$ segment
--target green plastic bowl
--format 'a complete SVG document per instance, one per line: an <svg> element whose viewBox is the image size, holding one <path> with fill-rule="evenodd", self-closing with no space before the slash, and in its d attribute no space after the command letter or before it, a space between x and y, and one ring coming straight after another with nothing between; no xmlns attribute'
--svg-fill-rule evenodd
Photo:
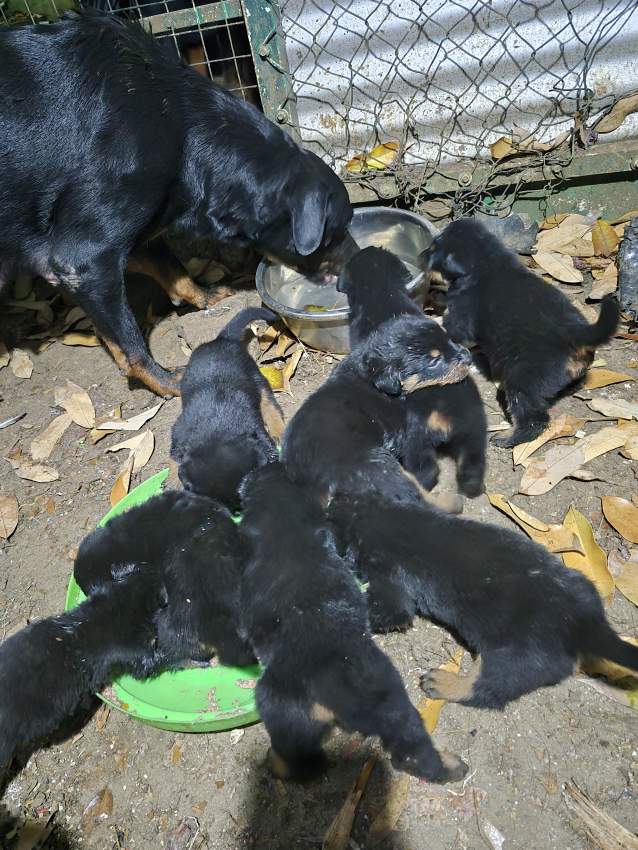
<svg viewBox="0 0 638 850"><path fill-rule="evenodd" d="M259 718L254 697L254 689L261 670L258 665L244 668L218 666L206 668L190 668L162 673L149 679L139 680L127 675L122 676L98 694L99 698L110 706L152 726L171 731L186 732L203 732L222 731L257 722ZM166 469L148 479L133 490L105 515L99 524L100 527L117 515L161 492L170 470ZM66 598L66 610L72 609L86 598L71 575Z"/></svg>

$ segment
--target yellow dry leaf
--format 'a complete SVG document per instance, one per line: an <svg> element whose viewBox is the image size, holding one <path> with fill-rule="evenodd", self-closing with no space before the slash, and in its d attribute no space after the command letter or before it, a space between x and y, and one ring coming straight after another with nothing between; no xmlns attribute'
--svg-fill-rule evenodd
<svg viewBox="0 0 638 850"><path fill-rule="evenodd" d="M490 154L494 160L498 160L510 155L517 153L517 149L513 146L511 137L502 136L495 142L489 145Z"/></svg>
<svg viewBox="0 0 638 850"><path fill-rule="evenodd" d="M638 688L638 674L621 665L615 663L604 659L595 659L591 658L583 661L580 669L589 675L603 676L609 680L614 681L632 676L636 678L636 688ZM622 635L621 639L635 646L638 646L638 638Z"/></svg>
<svg viewBox="0 0 638 850"><path fill-rule="evenodd" d="M618 271L615 265L612 263L603 271L601 276L596 280L592 286L589 296L589 300L601 300L608 295L616 291L618 284Z"/></svg>
<svg viewBox="0 0 638 850"><path fill-rule="evenodd" d="M632 543L638 544L638 507L634 506L629 500L620 497L612 496L604 496L601 501L603 513L606 519L614 529L620 533L622 537Z"/></svg>
<svg viewBox="0 0 638 850"><path fill-rule="evenodd" d="M585 419L566 414L553 419L548 426L535 440L517 445L513 449L513 461L515 466L520 464L546 443L552 440L564 437L574 436L585 424Z"/></svg>
<svg viewBox="0 0 638 850"><path fill-rule="evenodd" d="M607 427L579 440L573 445L551 447L542 458L531 459L522 477L519 487L519 492L525 495L541 495L549 491L565 478L596 457L624 445L628 438L627 434L614 427Z"/></svg>
<svg viewBox="0 0 638 850"><path fill-rule="evenodd" d="M633 460L638 460L638 436L634 436L629 438L620 451L621 455L626 458Z"/></svg>
<svg viewBox="0 0 638 850"><path fill-rule="evenodd" d="M133 453L131 453L125 465L118 475L115 481L110 494L110 503L113 508L129 491L130 482L134 461Z"/></svg>
<svg viewBox="0 0 638 850"><path fill-rule="evenodd" d="M634 419L638 419L638 402L631 402L625 399L612 399L603 397L595 398L588 402L588 406L593 410L600 413L604 416L611 419L623 419L627 420Z"/></svg>
<svg viewBox="0 0 638 850"><path fill-rule="evenodd" d="M275 391L282 391L284 387L283 371L274 365L267 365L259 367L259 370L266 379L271 387Z"/></svg>
<svg viewBox="0 0 638 850"><path fill-rule="evenodd" d="M30 453L32 458L37 461L46 460L51 454L53 450L61 438L73 421L69 413L63 413L52 420L42 433L33 439L30 445Z"/></svg>
<svg viewBox="0 0 638 850"><path fill-rule="evenodd" d="M146 464L149 460L154 450L155 441L153 433L148 429L140 434L106 449L106 452L116 452L125 449L129 449L129 460L133 459L132 473L134 474L140 471Z"/></svg>
<svg viewBox="0 0 638 850"><path fill-rule="evenodd" d="M488 493L488 499L493 506L508 516L535 542L541 545L551 552L556 554L568 551L584 552L576 535L562 525L554 524L548 524L526 512L517 506L506 500L502 494Z"/></svg>
<svg viewBox="0 0 638 850"><path fill-rule="evenodd" d="M176 741L172 747L170 751L170 762L173 766L177 764L181 761L182 755L182 748Z"/></svg>
<svg viewBox="0 0 638 850"><path fill-rule="evenodd" d="M155 416L165 402L161 401L158 404L128 419L109 419L101 422L95 426L97 430L114 431L122 430L125 431L137 431L148 421Z"/></svg>
<svg viewBox="0 0 638 850"><path fill-rule="evenodd" d="M545 230L552 229L556 227L564 220L568 217L569 213L558 213L548 217L543 220L539 227L539 230Z"/></svg>
<svg viewBox="0 0 638 850"><path fill-rule="evenodd" d="M10 363L11 356L4 342L0 341L0 369L6 366Z"/></svg>
<svg viewBox="0 0 638 850"><path fill-rule="evenodd" d="M391 165L395 162L400 146L399 141L389 141L375 146L365 159L365 164L367 168L381 170Z"/></svg>
<svg viewBox="0 0 638 850"><path fill-rule="evenodd" d="M356 811L376 761L376 756L372 756L365 763L359 775L348 794L339 812L333 820L324 837L321 850L347 850L350 841L350 837Z"/></svg>
<svg viewBox="0 0 638 850"><path fill-rule="evenodd" d="M592 241L595 254L601 256L610 256L617 248L619 243L619 239L612 226L605 220L599 219L595 224L591 232Z"/></svg>
<svg viewBox="0 0 638 850"><path fill-rule="evenodd" d="M289 354L289 358L286 362L282 371L283 383L283 391L290 392L290 380L294 375L298 365L304 353L304 349L301 343L296 343L296 348L291 349L288 353Z"/></svg>
<svg viewBox="0 0 638 850"><path fill-rule="evenodd" d="M4 495L0 494L0 539L8 539L16 529L18 523L19 513L19 507L17 499L14 495Z"/></svg>
<svg viewBox="0 0 638 850"><path fill-rule="evenodd" d="M363 171L365 166L365 154L357 154L348 161L346 165L346 170L351 173L359 173Z"/></svg>
<svg viewBox="0 0 638 850"><path fill-rule="evenodd" d="M588 390L601 388L610 385L634 380L633 376L626 374L602 368L590 368L587 373L586 379L583 388Z"/></svg>
<svg viewBox="0 0 638 850"><path fill-rule="evenodd" d="M33 370L33 363L26 351L16 348L12 351L9 364L12 371L15 376L21 379L27 379L31 377Z"/></svg>
<svg viewBox="0 0 638 850"><path fill-rule="evenodd" d="M583 276L581 272L574 267L573 260L568 256L555 251L548 251L536 253L534 259L537 265L553 278L564 283L578 283L583 282Z"/></svg>
<svg viewBox="0 0 638 850"><path fill-rule="evenodd" d="M621 224L626 223L632 218L638 216L638 209L634 209L627 212L610 220L609 223L612 226Z"/></svg>
<svg viewBox="0 0 638 850"><path fill-rule="evenodd" d="M434 699L427 697L423 697L416 706L426 730L429 734L433 733L437 726L441 711L446 701L442 699ZM463 649L458 649L451 660L436 668L440 670L457 674L460 672L460 666L464 651Z"/></svg>
<svg viewBox="0 0 638 850"><path fill-rule="evenodd" d="M611 109L593 128L599 133L609 133L619 128L627 116L632 113L638 111L638 93L634 93L626 96L617 101Z"/></svg>
<svg viewBox="0 0 638 850"><path fill-rule="evenodd" d="M556 247L556 252L574 257L585 258L593 257L595 253L591 239L588 233L585 238L579 239L560 245Z"/></svg>
<svg viewBox="0 0 638 850"><path fill-rule="evenodd" d="M607 558L604 552L594 539L593 531L590 524L586 518L572 506L568 511L563 521L564 526L575 533L585 554L574 552L566 552L562 554L563 563L569 568L578 570L593 582L604 602L610 601L614 591L614 580L608 568Z"/></svg>
<svg viewBox="0 0 638 850"><path fill-rule="evenodd" d="M577 214L569 214L562 219L556 227L540 231L537 238L536 247L538 252L552 252L559 251L563 246L583 240L591 241L591 230L595 222L594 218Z"/></svg>
<svg viewBox="0 0 638 850"><path fill-rule="evenodd" d="M615 581L616 586L627 599L638 607L638 564L630 558L623 566L619 575Z"/></svg>
<svg viewBox="0 0 638 850"><path fill-rule="evenodd" d="M113 812L113 794L109 788L105 787L92 799L83 812L80 824L81 831L88 835L92 832L96 825L101 822Z"/></svg>
<svg viewBox="0 0 638 850"><path fill-rule="evenodd" d="M95 411L91 400L87 392L83 388L68 380L63 385L55 388L54 393L54 401L56 405L63 408L71 417L75 423L84 428L90 429L95 426Z"/></svg>
<svg viewBox="0 0 638 850"><path fill-rule="evenodd" d="M88 334L77 332L69 332L64 334L61 339L62 344L69 346L73 346L96 347L100 345L99 339L93 334Z"/></svg>
<svg viewBox="0 0 638 850"><path fill-rule="evenodd" d="M376 815L371 823L366 842L366 846L371 848L375 847L387 839L390 834L394 831L407 802L409 790L410 778L407 774L403 774L393 781L385 796L382 808Z"/></svg>

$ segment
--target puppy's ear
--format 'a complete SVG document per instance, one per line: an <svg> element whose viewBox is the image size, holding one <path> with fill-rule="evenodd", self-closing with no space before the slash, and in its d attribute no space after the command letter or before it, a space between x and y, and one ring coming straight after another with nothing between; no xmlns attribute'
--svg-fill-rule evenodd
<svg viewBox="0 0 638 850"><path fill-rule="evenodd" d="M321 187L306 192L297 200L293 204L291 209L293 241L298 254L302 256L308 256L319 248L323 240L327 211L327 194Z"/></svg>
<svg viewBox="0 0 638 850"><path fill-rule="evenodd" d="M382 357L378 355L373 355L364 359L364 367L373 386L379 391L387 395L395 397L401 395L402 389L400 374L396 367L391 364L384 361Z"/></svg>

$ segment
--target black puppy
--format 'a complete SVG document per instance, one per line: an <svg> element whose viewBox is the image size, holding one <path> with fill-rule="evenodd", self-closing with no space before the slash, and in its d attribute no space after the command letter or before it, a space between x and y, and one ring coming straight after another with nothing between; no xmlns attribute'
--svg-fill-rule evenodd
<svg viewBox="0 0 638 850"><path fill-rule="evenodd" d="M125 577L97 591L78 607L64 614L35 622L11 636L0 645L0 775L18 749L28 749L41 742L57 730L61 723L78 709L83 698L97 691L116 675L127 673L140 678L148 675L156 666L158 637L156 620L166 601L165 589L159 584L151 590L140 571L132 571Z"/></svg>
<svg viewBox="0 0 638 850"><path fill-rule="evenodd" d="M251 473L241 487L244 516L240 529L252 551L242 580L241 603L244 627L264 671L256 690L257 705L272 742L271 765L280 778L299 777L316 769L322 762L321 743L332 723L367 736L379 736L390 754L395 768L429 780L442 782L461 779L468 767L456 756L436 752L394 666L372 640L368 626L365 600L347 564L338 555L328 526L317 503L287 479L282 464L273 464Z"/></svg>
<svg viewBox="0 0 638 850"><path fill-rule="evenodd" d="M406 386L440 384L461 379L466 374L470 359L469 352L454 343L436 323L423 316L401 316L384 323L338 365L325 383L307 399L288 425L284 434L281 458L290 477L296 482L308 486L324 504L356 469L364 464L373 450L384 448L400 459L404 453L406 438L406 405L402 393ZM419 460L415 458L410 471L420 479Z"/></svg>
<svg viewBox="0 0 638 850"><path fill-rule="evenodd" d="M360 575L369 582L368 597L371 622L378 629L406 628L417 613L449 627L479 657L469 675L461 677L435 669L423 678L422 685L428 695L477 707L501 709L509 702L540 687L554 685L572 674L580 657L606 658L638 672L638 649L622 641L608 624L596 587L579 572L565 567L556 557L521 534L489 524L451 516L426 505L393 504L386 498L371 492L349 500L342 511L338 496L331 506L331 516L341 539L346 541L356 555Z"/></svg>
<svg viewBox="0 0 638 850"><path fill-rule="evenodd" d="M521 263L518 257L477 221L464 219L450 223L420 258L420 265L428 272L438 272L449 282L444 327L457 342L476 344L488 364L491 377L500 382L499 396L513 423L513 431L503 436L492 436L492 443L508 447L535 439L549 423L548 406L553 400L577 384L584 376L593 359L596 347L606 342L613 336L618 323L619 309L615 299L603 300L598 321L591 325L557 288L547 284Z"/></svg>
<svg viewBox="0 0 638 850"><path fill-rule="evenodd" d="M215 498L232 508L238 504L237 488L245 475L252 470L278 457L273 438L279 440L284 432L283 416L271 388L242 343L242 336L250 321L261 319L271 322L277 318L275 314L264 308L247 308L236 315L212 342L201 345L193 353L182 378L182 412L175 422L172 431L171 456L179 463L179 478L186 489Z"/></svg>
<svg viewBox="0 0 638 850"><path fill-rule="evenodd" d="M158 646L155 669L175 667L189 661L208 662L215 653L222 664L242 667L254 662L254 654L239 634L239 582L245 554L242 540L228 511L210 500L187 492L167 491L116 517L87 536L79 547L73 574L84 593L90 596L109 587L132 569L140 572L150 595L155 594L158 587L165 587L167 603L157 620Z"/></svg>
<svg viewBox="0 0 638 850"><path fill-rule="evenodd" d="M426 489L433 489L438 479L437 451L445 451L453 457L457 465L457 479L460 492L472 498L483 491L487 426L483 405L477 387L469 375L460 381L439 386L435 385L411 392L406 398L407 418L406 441L403 457L404 467L418 473L420 481ZM353 350L367 339L372 332L388 319L405 315L423 316L422 310L405 290L411 276L401 260L393 254L381 248L368 247L351 258L340 275L337 289L347 295L350 311L349 344Z"/></svg>
<svg viewBox="0 0 638 850"><path fill-rule="evenodd" d="M163 230L219 241L240 241L312 271L326 258L339 262L353 244L346 233L353 213L345 187L333 171L314 154L304 150L260 112L181 63L169 39L158 42L138 25L116 17L84 10L47 25L0 27L0 148L3 152L3 179L0 185L0 285L21 271L37 274L65 290L86 311L122 369L162 395L179 394L178 381L151 358L124 296L123 274L130 251ZM217 298L202 296L210 306Z"/></svg>

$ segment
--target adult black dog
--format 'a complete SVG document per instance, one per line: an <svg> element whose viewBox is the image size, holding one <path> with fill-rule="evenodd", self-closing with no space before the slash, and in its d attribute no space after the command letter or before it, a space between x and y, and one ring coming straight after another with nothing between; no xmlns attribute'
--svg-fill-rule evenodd
<svg viewBox="0 0 638 850"><path fill-rule="evenodd" d="M468 768L456 755L439 753L432 744L393 664L374 642L369 632L365 597L357 585L347 562L338 556L331 533L320 507L301 489L289 481L281 464L272 464L249 474L242 485L243 520L239 532L249 540L250 556L242 579L241 606L245 631L265 671L256 688L257 705L272 742L271 766L279 778L298 778L315 770L322 764L322 741L334 723L367 736L379 736L391 755L394 768L439 783L463 778Z"/></svg>
<svg viewBox="0 0 638 850"><path fill-rule="evenodd" d="M242 310L224 327L215 340L199 346L193 353L182 378L182 411L172 428L171 456L179 463L179 477L185 489L217 499L233 510L239 503L238 486L248 472L278 458L274 441L281 438L284 427L283 414L268 383L243 345L242 338L249 322L260 319L271 323L277 316L267 309L254 307Z"/></svg>
<svg viewBox="0 0 638 850"><path fill-rule="evenodd" d="M494 444L506 447L533 440L543 431L549 422L548 407L553 400L576 386L586 373L593 359L596 347L608 341L616 331L620 308L615 300L606 299L602 302L598 322L590 324L557 287L547 284L521 263L516 254L508 249L479 222L470 218L451 222L420 257L420 265L424 270L442 275L449 283L444 326L453 339L464 344L475 344L487 362L491 378L500 381L499 398L515 426L509 433L491 437Z"/></svg>
<svg viewBox="0 0 638 850"><path fill-rule="evenodd" d="M474 380L468 375L460 381L435 383L409 393L406 398L407 425L403 462L406 469L415 472L426 489L433 489L438 478L437 450L443 450L454 458L457 466L457 480L460 491L471 498L483 491L485 464L487 424L482 402ZM389 319L406 315L423 317L423 311L405 290L411 275L397 256L381 248L369 247L354 255L343 268L336 288L347 295L350 312L349 340L352 349L362 344L378 327ZM432 363L444 353L434 344L429 354Z"/></svg>
<svg viewBox="0 0 638 850"><path fill-rule="evenodd" d="M621 640L609 625L596 586L578 571L565 567L557 557L519 533L487 523L448 515L428 505L410 504L406 499L393 503L385 496L371 490L341 503L338 495L331 505L331 516L342 542L354 553L361 576L369 582L368 601L373 628L406 628L417 613L448 627L479 657L469 676L462 677L436 669L422 678L422 686L430 697L458 701L468 706L501 709L509 702L542 687L556 684L572 674L579 659L605 658L638 672L638 648Z"/></svg>
<svg viewBox="0 0 638 850"><path fill-rule="evenodd" d="M169 44L160 44L137 25L109 15L86 11L68 14L56 24L0 28L0 142L3 176L0 186L0 285L21 270L37 274L68 292L88 314L121 368L161 395L179 394L178 380L152 360L124 296L123 273L130 252L164 229L222 241L238 240L312 271L352 245L347 233L352 211L344 185L318 157L303 149L259 112L182 64Z"/></svg>

